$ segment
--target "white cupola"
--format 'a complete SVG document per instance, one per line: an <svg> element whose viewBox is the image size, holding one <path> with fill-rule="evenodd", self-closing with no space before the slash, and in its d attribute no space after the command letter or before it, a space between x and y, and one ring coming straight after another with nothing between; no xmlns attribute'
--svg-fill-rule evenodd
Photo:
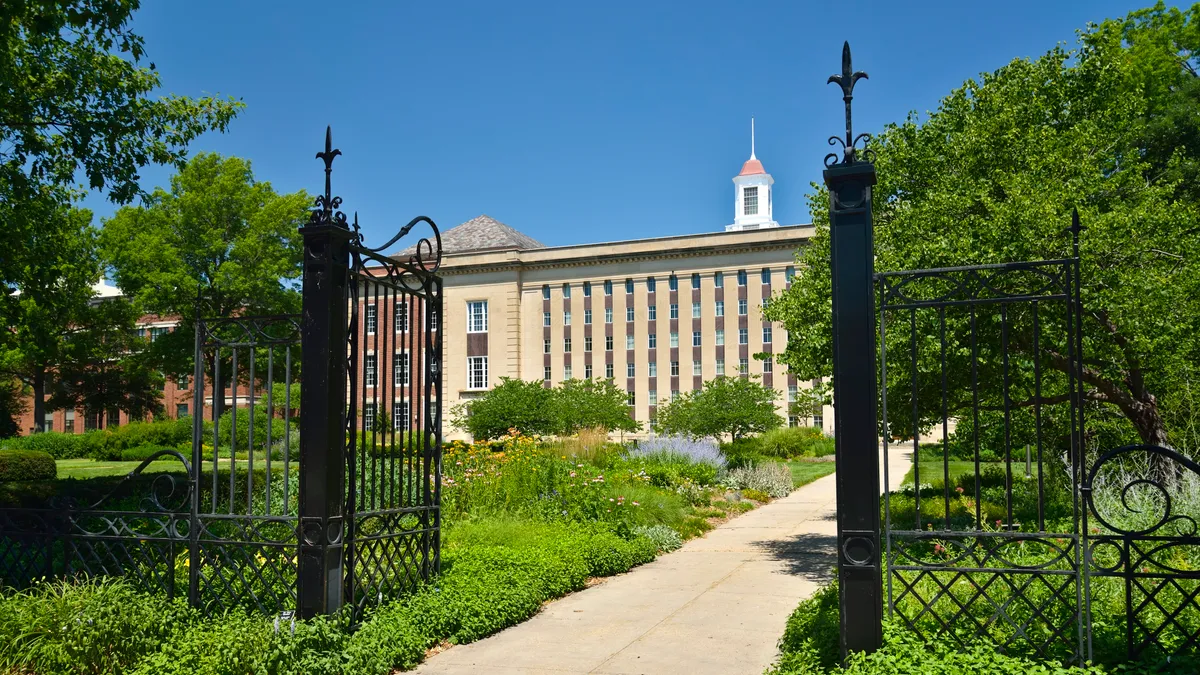
<svg viewBox="0 0 1200 675"><path fill-rule="evenodd" d="M755 156L754 121L752 117L751 150L750 158L744 164L739 174L732 179L735 185L735 219L733 224L725 226L726 231L739 231L778 227L779 225L773 218L772 186L774 181L771 175L765 172L762 164Z"/></svg>

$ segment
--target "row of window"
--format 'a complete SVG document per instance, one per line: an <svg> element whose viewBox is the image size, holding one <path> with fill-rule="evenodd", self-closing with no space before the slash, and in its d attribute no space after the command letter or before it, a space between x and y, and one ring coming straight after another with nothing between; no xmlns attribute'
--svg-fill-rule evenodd
<svg viewBox="0 0 1200 675"><path fill-rule="evenodd" d="M120 410L114 407L104 414L103 428L113 429L120 426ZM84 431L90 431L102 428L100 414L96 412L84 414ZM75 426L76 414L74 410L64 410L63 433L75 433ZM44 431L54 431L54 412L44 414ZM176 419L189 416L189 404L176 404Z"/></svg>
<svg viewBox="0 0 1200 675"><path fill-rule="evenodd" d="M407 302L397 301L395 307L393 326L394 332L406 332L409 328L409 315ZM365 321L367 334L374 334L377 330L377 318L378 308L374 305L366 305L365 310ZM429 313L430 330L436 330L436 313ZM486 332L486 302L483 302L483 328Z"/></svg>
<svg viewBox="0 0 1200 675"><path fill-rule="evenodd" d="M724 286L724 273L719 271L713 274L714 286L719 288ZM736 273L738 286L743 286L747 285L747 271L740 270ZM766 285L770 284L771 269L764 267L761 271L761 282ZM700 289L701 273L692 273L691 278L691 288ZM656 292L656 277L646 277L647 292ZM669 275L668 280L669 290L678 290L678 279L676 275ZM592 293L591 282L586 281L581 284L584 297L590 297ZM562 297L567 298L571 297L572 287L570 283L562 283ZM603 285L605 295L613 295L613 282L609 280L604 280ZM625 279L625 293L630 294L634 293L634 279ZM794 276L794 268L790 266L785 269L786 282L790 283ZM548 283L542 287L542 295L544 299L550 299L551 287Z"/></svg>
<svg viewBox="0 0 1200 675"><path fill-rule="evenodd" d="M773 330L771 326L763 326L762 331L762 344L770 344L773 340ZM741 327L738 331L738 344L748 344L749 329ZM725 346L725 333L724 329L717 329L714 336L716 346ZM692 346L697 347L702 346L702 331L692 331ZM669 347L679 347L679 333L672 330L669 335ZM563 337L563 351L572 352L573 342L572 337ZM657 349L657 333L649 333L648 338L648 348ZM584 352L592 352L593 340L591 336L584 336ZM614 347L614 340L612 336L605 336L605 351L612 351ZM626 335L626 349L635 349L635 339L633 335ZM552 353L552 343L550 339L543 339L544 353L548 354Z"/></svg>
<svg viewBox="0 0 1200 675"><path fill-rule="evenodd" d="M409 428L410 416L410 406L408 401L398 401L393 404L393 413L391 418L393 430L399 432L405 431ZM367 430L373 430L375 427L376 409L376 403L366 403L363 407L363 428Z"/></svg>
<svg viewBox="0 0 1200 675"><path fill-rule="evenodd" d="M725 316L725 309L724 300L715 301L714 314L717 318ZM738 316L744 316L748 314L748 301L744 299L738 299ZM691 303L692 318L702 318L702 308L701 303ZM679 319L679 307L677 303L670 303L669 308L669 319ZM647 309L647 320L657 320L657 305L650 305ZM635 321L635 311L633 307L626 307L626 322ZM572 312L568 310L563 312L563 325L572 325ZM543 326L552 326L552 317L551 312L545 311L543 315ZM584 324L589 325L593 323L591 309L584 309ZM613 323L613 312L612 308L605 308L605 323ZM769 298L764 298L761 306L765 309L769 306ZM485 304L483 324L486 328L486 302Z"/></svg>
<svg viewBox="0 0 1200 675"><path fill-rule="evenodd" d="M749 358L740 358L738 366L738 374L744 374L749 373ZM726 372L724 359L716 359L716 376L724 376ZM648 377L658 377L658 362L649 362L647 373ZM670 376L680 376L680 361L670 361ZM698 360L693 360L692 376L702 376L702 362ZM573 378L573 369L569 363L563 366L563 379L568 380ZM626 363L626 377L636 377L636 363ZM763 373L773 373L773 359L769 358L763 361ZM614 378L614 365L608 362L605 366L605 378ZM584 366L584 379L591 379L593 375L592 364ZM548 381L552 379L551 366L544 366L544 380Z"/></svg>
<svg viewBox="0 0 1200 675"><path fill-rule="evenodd" d="M407 386L410 382L410 362L409 353L393 353L393 374L394 386ZM377 356L373 354L367 354L364 360L364 384L368 387L377 387Z"/></svg>

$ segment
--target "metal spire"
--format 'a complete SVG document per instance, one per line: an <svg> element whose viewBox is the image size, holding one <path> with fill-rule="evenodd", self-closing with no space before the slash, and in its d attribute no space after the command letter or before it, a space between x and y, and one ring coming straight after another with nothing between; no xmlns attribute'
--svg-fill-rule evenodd
<svg viewBox="0 0 1200 675"><path fill-rule="evenodd" d="M756 159L755 154L755 125L754 118L752 115L751 124L751 132L752 150L750 159Z"/></svg>

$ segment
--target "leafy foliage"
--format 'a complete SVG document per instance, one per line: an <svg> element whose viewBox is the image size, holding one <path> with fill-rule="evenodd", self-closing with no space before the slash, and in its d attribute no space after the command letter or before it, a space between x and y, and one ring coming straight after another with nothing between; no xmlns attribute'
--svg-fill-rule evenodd
<svg viewBox="0 0 1200 675"><path fill-rule="evenodd" d="M56 467L54 458L47 453L31 450L0 450L0 481L17 481L54 479L56 475Z"/></svg>
<svg viewBox="0 0 1200 675"><path fill-rule="evenodd" d="M719 437L728 434L736 441L747 434L763 432L780 426L784 423L774 407L779 393L761 384L756 377L718 377L704 383L703 389L683 395L657 409L656 429L661 433Z"/></svg>
<svg viewBox="0 0 1200 675"><path fill-rule="evenodd" d="M641 426L630 415L626 392L617 386L613 380L572 379L563 382L552 390L551 406L554 432L560 435L572 435L588 429L603 429L609 431L637 431Z"/></svg>
<svg viewBox="0 0 1200 675"><path fill-rule="evenodd" d="M798 457L821 457L835 454L835 440L824 435L823 430L813 427L785 427L768 431L757 438L758 452L767 456L783 459Z"/></svg>
<svg viewBox="0 0 1200 675"><path fill-rule="evenodd" d="M502 438L511 429L534 435L554 434L569 435L592 429L634 431L641 427L630 416L625 392L616 386L612 380L569 380L552 389L545 388L541 381L525 381L501 377L501 383L478 398L456 405L451 411L451 422L456 428L467 431L476 439Z"/></svg>

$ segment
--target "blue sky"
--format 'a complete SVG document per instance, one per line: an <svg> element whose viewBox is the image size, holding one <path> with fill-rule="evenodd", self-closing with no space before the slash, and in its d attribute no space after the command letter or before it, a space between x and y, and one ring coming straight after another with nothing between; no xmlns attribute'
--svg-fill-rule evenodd
<svg viewBox="0 0 1200 675"><path fill-rule="evenodd" d="M1036 57L1060 42L1074 44L1075 28L1149 4L1114 0L1017 2L622 2L239 2L207 0L203 3L145 1L134 22L163 78L165 92L190 95L217 93L241 98L247 106L226 134L206 134L192 148L250 158L257 178L283 191L322 189L321 163L313 158L328 123L343 154L335 163L334 188L348 211L357 210L369 243L381 244L414 215L430 215L444 230L484 212L550 245L716 231L733 220L733 177L749 154L749 118L757 117L757 155L775 179L775 217L782 224L809 222L805 195L820 177L827 137L843 128L839 91L825 79L840 67L841 41L850 39L855 66L871 75L855 89L855 130L874 131L914 110L923 113L966 79L1020 57ZM143 171L143 187L168 184L169 170L154 166ZM114 207L95 197L85 203L103 218Z"/></svg>

